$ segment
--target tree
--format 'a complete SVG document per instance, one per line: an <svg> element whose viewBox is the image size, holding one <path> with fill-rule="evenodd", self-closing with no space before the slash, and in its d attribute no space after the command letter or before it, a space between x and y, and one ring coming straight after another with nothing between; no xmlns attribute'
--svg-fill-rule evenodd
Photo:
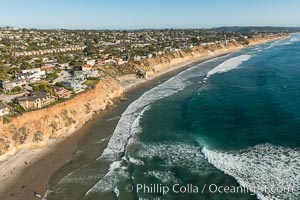
<svg viewBox="0 0 300 200"><path fill-rule="evenodd" d="M191 40L193 44L198 44L199 43L199 39L194 37L191 39Z"/></svg>
<svg viewBox="0 0 300 200"><path fill-rule="evenodd" d="M19 86L14 87L11 91L12 92L18 92L22 91L22 88Z"/></svg>
<svg viewBox="0 0 300 200"><path fill-rule="evenodd" d="M4 65L0 65L0 80L7 80L9 77L8 72L9 68L8 67Z"/></svg>
<svg viewBox="0 0 300 200"><path fill-rule="evenodd" d="M37 60L36 59L34 64L35 68L39 68L43 66L44 64L44 62L40 59Z"/></svg>
<svg viewBox="0 0 300 200"><path fill-rule="evenodd" d="M33 67L27 62L22 62L21 67L22 70L30 69Z"/></svg>
<svg viewBox="0 0 300 200"><path fill-rule="evenodd" d="M33 91L40 91L40 87L37 85L33 85L32 87Z"/></svg>
<svg viewBox="0 0 300 200"><path fill-rule="evenodd" d="M6 45L6 46L10 46L11 44L10 40L6 38L3 38L0 43Z"/></svg>

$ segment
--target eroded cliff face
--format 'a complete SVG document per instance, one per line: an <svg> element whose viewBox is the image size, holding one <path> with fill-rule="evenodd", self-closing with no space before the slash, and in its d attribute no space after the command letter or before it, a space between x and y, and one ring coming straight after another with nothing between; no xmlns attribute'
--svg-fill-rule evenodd
<svg viewBox="0 0 300 200"><path fill-rule="evenodd" d="M90 119L91 119L94 113L103 110L108 106L112 104L112 99L121 96L124 90L116 80L110 77L102 78L95 88L78 95L68 101L57 104L49 108L46 108L26 113L19 117L13 118L10 123L4 124L1 121L0 128L0 155L8 153L14 153L18 148L26 146L40 145L40 146L44 145L49 138L55 138L75 130L80 126Z"/></svg>
<svg viewBox="0 0 300 200"><path fill-rule="evenodd" d="M201 46L192 48L191 50L183 51L179 51L172 54L166 55L159 57L154 57L143 62L139 67L147 72L147 77L152 76L160 72L170 68L175 65L183 63L190 60L205 58L206 57L219 55L235 51L250 45L254 45L262 43L273 40L289 37L289 35L281 35L283 36L265 37L247 39L244 43L236 42L231 42L226 45L222 44L217 44L204 47Z"/></svg>
<svg viewBox="0 0 300 200"><path fill-rule="evenodd" d="M90 119L91 119L94 113L103 110L108 106L112 104L112 98L119 97L123 94L124 89L116 79L109 77L101 79L94 89L85 92L65 102L57 104L51 107L38 110L26 113L19 117L13 119L7 124L0 123L0 155L12 154L19 148L30 146L43 146L49 138L55 138L75 130L80 126ZM180 51L166 56L166 55L149 59L143 62L139 67L147 72L148 77L170 68L175 65L183 63L190 60L203 58L210 56L219 55L241 49L246 45L236 42L232 42L228 45L218 44L207 47L196 47L187 51ZM258 44L270 40L279 39L280 37L252 39L246 41L251 45ZM288 37L287 35L282 37Z"/></svg>

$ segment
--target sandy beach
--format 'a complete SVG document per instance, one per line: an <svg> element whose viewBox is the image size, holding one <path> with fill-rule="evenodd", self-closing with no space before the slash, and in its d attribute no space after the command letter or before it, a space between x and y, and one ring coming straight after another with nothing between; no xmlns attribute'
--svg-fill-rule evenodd
<svg viewBox="0 0 300 200"><path fill-rule="evenodd" d="M233 52L231 51L223 51L199 58L190 60L173 66L145 79L139 79L132 75L123 76L118 78L121 84L126 90L125 96L127 100L123 101L116 99L113 106L97 115L77 130L71 130L68 134L61 138L49 140L46 146L41 148L25 148L20 149L14 154L0 160L0 199L6 199L4 200L15 199L41 199L45 193L51 177L55 172L70 160L78 148L86 139L90 132L89 130L96 127L102 129L97 139L101 141L101 146L102 152L106 145L118 121L118 116L120 116L129 104L137 98L144 92L166 80L180 72L198 63Z"/></svg>

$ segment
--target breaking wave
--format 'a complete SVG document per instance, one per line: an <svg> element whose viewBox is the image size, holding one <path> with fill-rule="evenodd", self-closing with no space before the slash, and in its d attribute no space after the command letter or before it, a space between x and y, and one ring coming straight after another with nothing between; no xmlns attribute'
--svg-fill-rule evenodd
<svg viewBox="0 0 300 200"><path fill-rule="evenodd" d="M277 46L283 46L293 44L295 42L296 42L300 41L299 34L297 38L297 36L293 36L290 38L289 39L289 40L284 39L282 40L278 40L272 43L271 45L272 47Z"/></svg>
<svg viewBox="0 0 300 200"><path fill-rule="evenodd" d="M249 60L251 57L251 55L239 55L241 56L234 57L227 60L222 63L207 73L207 77L214 75L214 74L227 72L237 67L243 63L245 61Z"/></svg>
<svg viewBox="0 0 300 200"><path fill-rule="evenodd" d="M138 99L133 102L129 106L122 115L112 136L109 142L107 147L100 158L109 158L114 160L116 155L124 154L127 142L134 133L134 122L141 114L144 109L148 106L154 102L158 100L174 94L182 90L191 83L181 79L181 76L177 76L172 78L166 82L146 92Z"/></svg>
<svg viewBox="0 0 300 200"><path fill-rule="evenodd" d="M258 198L262 200L286 200L284 199L292 200L296 200L300 198L300 149L287 148L268 144L264 144L243 150L224 152L215 151L204 148L200 151L208 161L210 163L218 169L235 178L241 186L254 190Z"/></svg>

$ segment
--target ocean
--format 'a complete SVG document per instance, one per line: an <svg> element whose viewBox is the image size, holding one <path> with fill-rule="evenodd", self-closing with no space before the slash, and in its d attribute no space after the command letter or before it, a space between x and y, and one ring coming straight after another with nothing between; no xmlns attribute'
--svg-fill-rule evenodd
<svg viewBox="0 0 300 200"><path fill-rule="evenodd" d="M138 199L163 199L246 200L300 200L300 57L300 34L293 34L290 38L266 43L261 45L250 47L234 53L207 61L189 68L157 86L147 91L129 105L120 118L106 148L92 161L71 169L62 177L50 186L45 199L119 199L123 200Z"/></svg>

